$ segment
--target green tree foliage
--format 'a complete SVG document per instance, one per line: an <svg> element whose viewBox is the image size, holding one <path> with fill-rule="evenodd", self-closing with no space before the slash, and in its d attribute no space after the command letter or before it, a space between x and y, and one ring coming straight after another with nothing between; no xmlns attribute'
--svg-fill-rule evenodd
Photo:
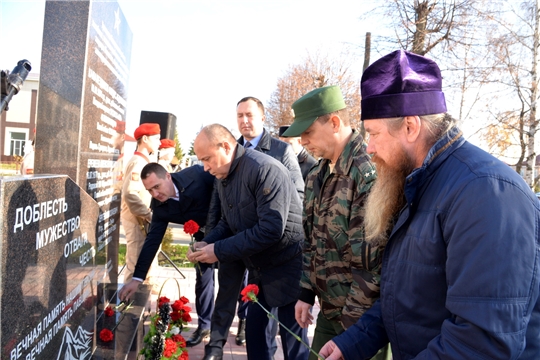
<svg viewBox="0 0 540 360"><path fill-rule="evenodd" d="M176 145L175 148L175 154L176 158L180 161L178 162L181 163L184 156L183 149L182 151L181 145L178 138L178 132L179 131L175 130L175 134L174 139Z"/></svg>

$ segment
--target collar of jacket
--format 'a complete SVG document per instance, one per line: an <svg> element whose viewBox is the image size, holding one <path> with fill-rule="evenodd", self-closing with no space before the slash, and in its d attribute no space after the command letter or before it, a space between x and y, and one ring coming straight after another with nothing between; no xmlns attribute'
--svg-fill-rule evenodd
<svg viewBox="0 0 540 360"><path fill-rule="evenodd" d="M416 169L406 178L405 189L405 195L409 206L413 205L417 196L418 189L422 188L433 174L445 161L450 155L464 144L466 140L463 137L462 131L458 127L453 127L449 132L434 144L427 154L423 162L422 166Z"/></svg>
<svg viewBox="0 0 540 360"><path fill-rule="evenodd" d="M263 128L263 133L260 140L256 147L251 149L257 150L261 149L264 153L265 152L269 151L271 147L271 137L267 130ZM237 142L243 146L244 144L244 138L242 135L241 137L237 139Z"/></svg>
<svg viewBox="0 0 540 360"><path fill-rule="evenodd" d="M179 200L183 199L182 198L182 194L185 190L194 180L191 176L186 176L184 175L188 172L180 172L172 174L171 173L171 178L174 184L178 190L179 196ZM163 202L154 199L156 203L156 206L160 206L167 203L169 199Z"/></svg>
<svg viewBox="0 0 540 360"><path fill-rule="evenodd" d="M339 157L334 169L334 173L341 175L349 174L354 158L351 154L356 154L362 148L363 144L363 138L357 130L353 129L352 131L352 135ZM327 159L323 159L322 162L324 166L328 166L331 161Z"/></svg>
<svg viewBox="0 0 540 360"><path fill-rule="evenodd" d="M240 160L245 153L246 151L242 144L237 144L235 150L235 154L232 160L230 168L226 179L230 178L230 176L235 170ZM252 149L250 149L250 151L255 151Z"/></svg>
<svg viewBox="0 0 540 360"><path fill-rule="evenodd" d="M308 154L304 147L302 148L300 152L297 154L297 158L300 164L306 161Z"/></svg>

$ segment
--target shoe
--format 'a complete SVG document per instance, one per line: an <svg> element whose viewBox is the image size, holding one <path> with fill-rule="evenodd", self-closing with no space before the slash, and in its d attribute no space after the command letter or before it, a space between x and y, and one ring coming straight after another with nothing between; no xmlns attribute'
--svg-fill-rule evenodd
<svg viewBox="0 0 540 360"><path fill-rule="evenodd" d="M212 355L205 355L203 358L203 360L222 360L222 355L216 355L210 354Z"/></svg>
<svg viewBox="0 0 540 360"><path fill-rule="evenodd" d="M197 345L201 343L204 339L210 335L210 329L205 329L197 328L193 334L191 336L186 342L186 346L188 347L192 347Z"/></svg>
<svg viewBox="0 0 540 360"><path fill-rule="evenodd" d="M245 333L246 319L240 319L239 321L239 325L237 334L235 339L236 343L236 345L241 346L245 344L246 342Z"/></svg>

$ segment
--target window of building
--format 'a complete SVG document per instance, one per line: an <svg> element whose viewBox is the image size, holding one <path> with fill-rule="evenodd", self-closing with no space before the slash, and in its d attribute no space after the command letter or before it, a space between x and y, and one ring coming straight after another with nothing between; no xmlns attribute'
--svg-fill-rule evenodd
<svg viewBox="0 0 540 360"><path fill-rule="evenodd" d="M22 132L10 132L10 154L8 155L16 155L23 156L24 154L24 144L26 140L26 134Z"/></svg>

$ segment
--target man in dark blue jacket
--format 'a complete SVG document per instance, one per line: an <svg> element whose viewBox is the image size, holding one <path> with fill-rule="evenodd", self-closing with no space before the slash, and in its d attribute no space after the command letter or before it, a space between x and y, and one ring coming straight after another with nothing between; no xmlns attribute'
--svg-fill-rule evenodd
<svg viewBox="0 0 540 360"><path fill-rule="evenodd" d="M293 147L286 142L275 138L264 128L265 114L264 104L257 98L250 96L243 98L238 101L236 110L238 131L243 135L236 141L246 148L257 150L274 158L280 162L289 170L292 179L302 200L304 195L304 177L299 163L295 155ZM236 344L241 345L245 343L245 322L247 307L247 303L242 303L240 296L239 301L237 314L239 318L239 326L236 338ZM275 336L277 333L277 327L272 322L267 330L267 340L268 346L272 348L274 353L277 349L277 345L275 341ZM247 271L244 280L244 284L247 284Z"/></svg>
<svg viewBox="0 0 540 360"><path fill-rule="evenodd" d="M150 265L158 250L169 223L183 224L190 220L195 221L201 229L205 226L215 177L204 171L203 166L195 165L176 173L168 173L159 163L149 163L141 170L141 178L144 185L152 197L151 206L153 213L151 224L135 268L133 279L120 290L119 294L120 300L129 299L132 294L137 291L138 285L145 279ZM203 314L212 313L214 304L213 297L203 297L196 300L196 306L197 312ZM213 267L207 264L201 264L202 278L213 277ZM198 329L202 329L209 334L210 322L205 320L209 316L205 316L199 319ZM204 235L200 229L194 236L196 240L201 240Z"/></svg>
<svg viewBox="0 0 540 360"><path fill-rule="evenodd" d="M198 251L188 254L189 260L208 263L220 261L219 290L212 319L211 340L205 349L205 360L222 359L223 349L234 314L237 295L240 290L245 269L249 269L249 282L260 286L259 302L267 308L277 308L278 317L288 328L306 340L306 335L294 318L294 306L299 294L299 282L301 271L301 253L303 238L301 201L290 173L281 163L271 157L240 146L226 128L218 124L204 127L194 142L194 150L205 169L218 179L217 184L222 213L221 219L217 225L198 246ZM248 358L259 360L272 359L272 349L267 346L265 332L269 319L259 306L251 304L247 316L246 334ZM307 359L307 349L285 330L280 329L286 359Z"/></svg>
<svg viewBox="0 0 540 360"><path fill-rule="evenodd" d="M280 140L290 144L293 150L297 157L298 162L300 166L301 172L305 183L306 179L309 172L318 162L302 145L300 137L282 137L283 133L289 129L290 125L285 125L279 127L278 135Z"/></svg>
<svg viewBox="0 0 540 360"><path fill-rule="evenodd" d="M238 130L243 135L236 140L245 148L253 149L273 157L284 165L289 171L299 194L302 200L304 193L304 183L300 165L295 155L293 147L282 141L272 137L268 131L264 129L265 113L264 106L260 100L254 97L248 96L238 101L236 110ZM241 301L241 296L239 296L237 313L239 320L237 335L235 340L237 345L245 345L245 322L248 304ZM197 274L196 285L196 297L214 297L214 278L203 278ZM277 348L275 337L278 328L272 322L267 330L267 345L275 352ZM186 342L188 348L197 345L205 338L200 331L196 331ZM208 234L217 222L216 215L211 213L207 226ZM219 216L219 199L215 191L214 198L215 205L211 206L211 212L216 208ZM208 316L206 322L210 322L211 313L205 312L205 314L198 313L198 317ZM247 271L243 281L247 285Z"/></svg>
<svg viewBox="0 0 540 360"><path fill-rule="evenodd" d="M381 297L354 325L325 345L320 352L327 360L369 358L390 341L393 359L540 359L540 204L529 187L517 173L504 163L466 141L453 118L447 114L440 70L434 61L418 55L400 50L383 57L367 68L362 77L362 118L366 130L370 135L367 149L377 166L378 178L367 199L364 219L366 239L386 246L383 257L381 281Z"/></svg>

